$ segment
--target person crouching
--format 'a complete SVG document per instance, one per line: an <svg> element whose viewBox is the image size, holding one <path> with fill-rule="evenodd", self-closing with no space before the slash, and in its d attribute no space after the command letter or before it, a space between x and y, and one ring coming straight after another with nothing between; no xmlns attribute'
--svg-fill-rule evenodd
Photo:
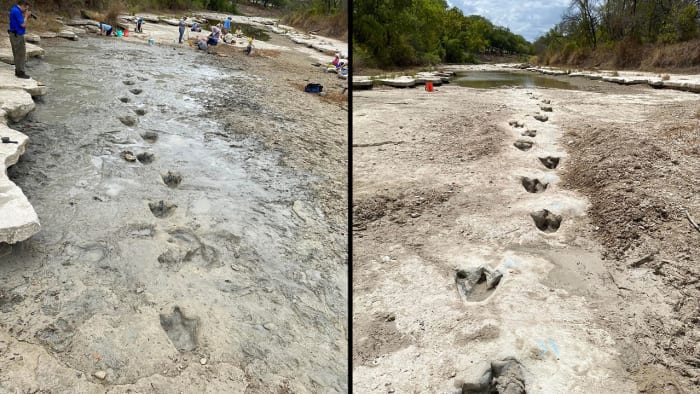
<svg viewBox="0 0 700 394"><path fill-rule="evenodd" d="M100 23L100 34L104 34L106 36L111 36L113 31L113 27L111 25L104 23Z"/></svg>
<svg viewBox="0 0 700 394"><path fill-rule="evenodd" d="M207 42L208 45L213 46L217 45L218 42L221 36L221 29L217 26L212 26L211 30L211 34L210 34L208 39Z"/></svg>

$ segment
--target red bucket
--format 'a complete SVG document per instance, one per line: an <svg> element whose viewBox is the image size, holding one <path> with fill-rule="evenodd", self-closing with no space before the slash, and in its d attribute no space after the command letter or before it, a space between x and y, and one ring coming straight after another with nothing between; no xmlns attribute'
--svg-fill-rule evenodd
<svg viewBox="0 0 700 394"><path fill-rule="evenodd" d="M129 31L125 29L123 32L124 37L128 37L129 35Z"/></svg>
<svg viewBox="0 0 700 394"><path fill-rule="evenodd" d="M433 83L429 81L425 83L425 91L429 92L433 92Z"/></svg>

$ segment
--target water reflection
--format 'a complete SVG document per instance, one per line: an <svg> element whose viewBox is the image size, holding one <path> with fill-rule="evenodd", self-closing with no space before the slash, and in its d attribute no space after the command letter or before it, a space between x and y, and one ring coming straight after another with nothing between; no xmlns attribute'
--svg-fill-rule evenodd
<svg viewBox="0 0 700 394"><path fill-rule="evenodd" d="M575 86L567 82L555 79L527 73L479 71L473 72L459 72L453 82L458 85L466 87L486 89L506 87L512 86L517 87L536 88L537 87L576 90Z"/></svg>

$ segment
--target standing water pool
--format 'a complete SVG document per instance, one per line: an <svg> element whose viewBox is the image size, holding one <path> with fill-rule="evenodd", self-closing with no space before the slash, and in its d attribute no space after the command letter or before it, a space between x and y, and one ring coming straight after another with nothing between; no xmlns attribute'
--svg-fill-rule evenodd
<svg viewBox="0 0 700 394"><path fill-rule="evenodd" d="M487 89L509 87L542 88L571 89L576 89L575 86L567 82L530 73L518 72L484 71L470 71L468 72L459 72L453 82L460 86L474 88Z"/></svg>

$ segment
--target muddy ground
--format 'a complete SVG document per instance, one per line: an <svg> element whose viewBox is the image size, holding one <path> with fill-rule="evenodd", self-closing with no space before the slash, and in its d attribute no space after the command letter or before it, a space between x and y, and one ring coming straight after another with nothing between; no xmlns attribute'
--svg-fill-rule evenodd
<svg viewBox="0 0 700 394"><path fill-rule="evenodd" d="M700 370L699 290L700 232L692 228L683 210L700 217L699 181L698 95L562 77L581 90L506 88L483 90L447 85L430 94L421 89L381 89L354 92L353 103L353 369L355 389L364 392L460 392L466 388L484 391L507 383L532 393L575 392L698 393ZM537 114L549 117L544 123L533 118Z"/></svg>
<svg viewBox="0 0 700 394"><path fill-rule="evenodd" d="M29 72L52 89L29 118L13 126L30 136L30 147L17 165L9 169L10 178L22 188L40 217L43 231L23 243L0 246L0 301L3 317L0 333L0 387L7 392L347 392L347 197L347 107L338 80L310 64L317 61L298 51L258 53L248 58L243 51L223 48L208 54L186 46L148 46L92 36L76 42L46 40L47 59L29 62ZM303 93L301 86L317 81L336 93L323 97ZM273 38L280 45L296 45L281 38Z"/></svg>

